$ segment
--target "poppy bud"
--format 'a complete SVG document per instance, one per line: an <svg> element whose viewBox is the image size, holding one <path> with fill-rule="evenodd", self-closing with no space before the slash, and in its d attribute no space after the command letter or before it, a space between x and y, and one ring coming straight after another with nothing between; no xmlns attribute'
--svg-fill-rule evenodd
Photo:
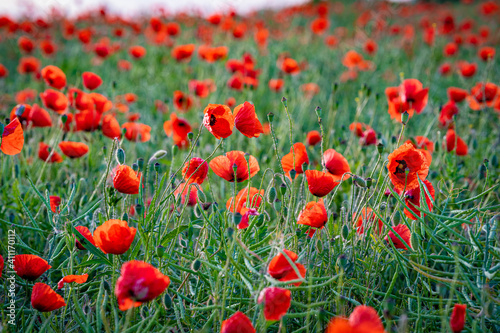
<svg viewBox="0 0 500 333"><path fill-rule="evenodd" d="M165 294L163 298L163 303L165 307L167 310L172 308L172 301L171 297L167 294Z"/></svg>
<svg viewBox="0 0 500 333"><path fill-rule="evenodd" d="M164 253L165 253L165 249L164 247L160 245L160 247L159 245L156 249L156 255L159 257L163 257Z"/></svg>
<svg viewBox="0 0 500 333"><path fill-rule="evenodd" d="M139 167L137 163L133 163L132 166L133 171L136 172L138 171Z"/></svg>
<svg viewBox="0 0 500 333"><path fill-rule="evenodd" d="M192 270L196 272L199 271L199 270L201 266L201 261L197 259L195 260L194 260L191 266Z"/></svg>
<svg viewBox="0 0 500 333"><path fill-rule="evenodd" d="M318 106L315 108L315 111L318 118L321 118L322 112L322 108Z"/></svg>
<svg viewBox="0 0 500 333"><path fill-rule="evenodd" d="M384 149L384 144L380 143L378 143L377 146L377 150L379 154L382 154Z"/></svg>
<svg viewBox="0 0 500 333"><path fill-rule="evenodd" d="M142 215L143 211L143 206L139 204L138 203L135 207L136 212L140 215Z"/></svg>
<svg viewBox="0 0 500 333"><path fill-rule="evenodd" d="M282 100L281 100L283 104L285 107L286 109L287 105L287 101L286 97L282 97Z"/></svg>
<svg viewBox="0 0 500 333"><path fill-rule="evenodd" d="M392 136L391 139L392 144L396 144L398 139L397 138L396 136Z"/></svg>
<svg viewBox="0 0 500 333"><path fill-rule="evenodd" d="M154 165L154 168L155 172L160 173L161 171L161 167L160 163L156 162Z"/></svg>
<svg viewBox="0 0 500 333"><path fill-rule="evenodd" d="M65 114L63 114L60 119L61 119L62 124L65 125L68 119L68 116Z"/></svg>
<svg viewBox="0 0 500 333"><path fill-rule="evenodd" d="M144 160L143 158L139 158L137 161L138 166L141 171L143 170L144 166Z"/></svg>
<svg viewBox="0 0 500 333"><path fill-rule="evenodd" d="M455 304L452 313L450 317L450 325L451 329L454 333L458 333L462 331L464 327L465 323L466 315L466 305L459 304Z"/></svg>
<svg viewBox="0 0 500 333"><path fill-rule="evenodd" d="M237 226L241 221L242 216L241 214L237 212L237 213L233 215L233 221Z"/></svg>
<svg viewBox="0 0 500 333"><path fill-rule="evenodd" d="M129 217L127 213L124 213L122 217L122 221L123 220L127 222L129 221Z"/></svg>
<svg viewBox="0 0 500 333"><path fill-rule="evenodd" d="M404 125L406 125L409 119L409 113L405 110L401 115L401 123Z"/></svg>
<svg viewBox="0 0 500 333"><path fill-rule="evenodd" d="M172 154L175 155L177 154L175 153L177 153L179 149L177 145L173 145L172 148Z"/></svg>
<svg viewBox="0 0 500 333"><path fill-rule="evenodd" d="M414 232L411 234L410 241L411 243L414 248L418 248L419 246L419 239L417 233L418 232Z"/></svg>
<svg viewBox="0 0 500 333"><path fill-rule="evenodd" d="M153 154L153 155L150 160L157 159L162 159L164 157L168 154L166 150L159 150L157 151Z"/></svg>
<svg viewBox="0 0 500 333"><path fill-rule="evenodd" d="M187 136L189 141L192 141L194 137L194 133L192 132L188 132Z"/></svg>
<svg viewBox="0 0 500 333"><path fill-rule="evenodd" d="M275 200L273 205L275 210L278 211L280 211L281 207L281 200L277 199Z"/></svg>
<svg viewBox="0 0 500 333"><path fill-rule="evenodd" d="M286 190L286 186L285 184L281 184L280 187L280 191L281 195L284 195L285 194L287 189Z"/></svg>
<svg viewBox="0 0 500 333"><path fill-rule="evenodd" d="M366 91L367 97L370 97L372 92L372 89L369 87L368 86Z"/></svg>
<svg viewBox="0 0 500 333"><path fill-rule="evenodd" d="M366 180L366 184L368 189L371 188L373 181L373 179L371 178L367 178Z"/></svg>
<svg viewBox="0 0 500 333"><path fill-rule="evenodd" d="M479 169L479 179L484 179L487 175L487 166L484 164L482 164Z"/></svg>
<svg viewBox="0 0 500 333"><path fill-rule="evenodd" d="M353 178L353 182L356 186L364 188L368 186L367 185L366 180L358 176L354 175Z"/></svg>
<svg viewBox="0 0 500 333"><path fill-rule="evenodd" d="M117 162L121 165L124 164L125 158L125 153L123 149L122 148L118 148L116 152L116 158Z"/></svg>
<svg viewBox="0 0 500 333"><path fill-rule="evenodd" d="M267 114L268 120L271 124L272 123L274 118L274 114L271 112L270 112Z"/></svg>
<svg viewBox="0 0 500 333"><path fill-rule="evenodd" d="M347 239L349 234L349 230L347 225L345 224L342 229L342 236L346 241Z"/></svg>
<svg viewBox="0 0 500 333"><path fill-rule="evenodd" d="M273 201L276 199L277 195L276 189L273 187L272 186L268 192L267 198L269 203L275 202Z"/></svg>
<svg viewBox="0 0 500 333"><path fill-rule="evenodd" d="M291 169L293 170L290 170L290 177L293 181L294 180L296 176L296 172L297 173L295 169Z"/></svg>
<svg viewBox="0 0 500 333"><path fill-rule="evenodd" d="M21 104L22 105L18 105L16 109L15 114L17 117L21 117L23 114L25 110L25 105Z"/></svg>

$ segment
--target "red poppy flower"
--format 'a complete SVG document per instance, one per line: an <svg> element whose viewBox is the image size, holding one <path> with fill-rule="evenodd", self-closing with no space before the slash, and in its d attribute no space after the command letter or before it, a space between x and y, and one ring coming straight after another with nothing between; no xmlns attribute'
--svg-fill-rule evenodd
<svg viewBox="0 0 500 333"><path fill-rule="evenodd" d="M385 92L387 97L389 108L388 112L392 118L401 121L401 114L407 111L412 118L414 111L418 114L421 113L427 104L428 98L428 88L424 88L421 82L415 79L407 79L398 87L388 87Z"/></svg>
<svg viewBox="0 0 500 333"><path fill-rule="evenodd" d="M274 278L280 281L284 282L299 279L299 278L294 269L286 257L281 252L270 261L267 272ZM306 273L306 268L301 264L296 262L298 258L298 255L291 251L284 249L283 251L288 257L292 263L294 263L300 274L300 278L304 278ZM292 283L296 286L300 286L302 282Z"/></svg>
<svg viewBox="0 0 500 333"><path fill-rule="evenodd" d="M279 321L287 312L290 307L291 303L291 294L290 290L285 289L276 287L264 288L259 295L258 300L258 304L264 303L264 317L269 321Z"/></svg>
<svg viewBox="0 0 500 333"><path fill-rule="evenodd" d="M51 65L44 67L41 72L42 77L48 85L52 87L57 89L61 89L65 87L66 85L66 76L64 72L59 68L55 66Z"/></svg>
<svg viewBox="0 0 500 333"><path fill-rule="evenodd" d="M451 100L442 106L439 117L439 122L442 127L446 127L450 125L451 124L453 120L453 116L459 113L459 110L455 103Z"/></svg>
<svg viewBox="0 0 500 333"><path fill-rule="evenodd" d="M477 64L475 63L470 63L466 61L462 61L458 63L458 67L460 74L464 77L468 78L474 76L476 72L477 68Z"/></svg>
<svg viewBox="0 0 500 333"><path fill-rule="evenodd" d="M178 35L181 31L180 25L178 23L174 22L169 22L165 25L168 35L173 36L174 36Z"/></svg>
<svg viewBox="0 0 500 333"><path fill-rule="evenodd" d="M50 154L49 147L46 143L40 142L39 145L38 157L42 160L49 163L59 163L63 161L62 157L56 152L54 151L51 156ZM49 158L50 155L50 160Z"/></svg>
<svg viewBox="0 0 500 333"><path fill-rule="evenodd" d="M449 129L447 132L446 137L446 148L448 152L450 152L456 149L455 153L459 156L464 156L468 154L468 147L461 137L459 137L453 129Z"/></svg>
<svg viewBox="0 0 500 333"><path fill-rule="evenodd" d="M68 91L69 101L70 105L81 111L93 109L94 108L94 104L93 100L90 95L76 88L70 88Z"/></svg>
<svg viewBox="0 0 500 333"><path fill-rule="evenodd" d="M75 229L87 240L93 245L96 246L93 236L87 227L81 226L76 226ZM76 238L75 245L79 250L84 250L86 249Z"/></svg>
<svg viewBox="0 0 500 333"><path fill-rule="evenodd" d="M256 175L260 169L259 165L257 161L253 156L249 155L249 168L245 157L245 153L241 151L231 151L217 157L210 161L209 165L213 172L220 177L230 182L235 182L233 181L241 182L246 180ZM234 164L237 168L236 173L236 180L235 177L235 173L233 169ZM248 173L250 167L250 176Z"/></svg>
<svg viewBox="0 0 500 333"><path fill-rule="evenodd" d="M19 277L28 281L33 281L40 277L46 271L51 268L47 261L38 256L29 254L23 254L21 255L15 255L14 260L14 269Z"/></svg>
<svg viewBox="0 0 500 333"><path fill-rule="evenodd" d="M91 98L92 102L93 100L94 106L96 111L102 114L103 113L110 110L113 106L113 103L104 96L100 94L96 93L91 93L87 95Z"/></svg>
<svg viewBox="0 0 500 333"><path fill-rule="evenodd" d="M316 95L320 92L320 88L319 85L313 82L311 82L309 83L301 84L300 89L304 94L307 99L310 99Z"/></svg>
<svg viewBox="0 0 500 333"><path fill-rule="evenodd" d="M378 46L376 42L370 39L369 39L365 42L364 46L364 50L367 54L372 55L373 55L377 52Z"/></svg>
<svg viewBox="0 0 500 333"><path fill-rule="evenodd" d="M324 205L323 199L321 199L317 202L311 202L307 203L306 207L300 212L297 223L298 224L306 225L310 227L319 229L323 228L328 220L326 209Z"/></svg>
<svg viewBox="0 0 500 333"><path fill-rule="evenodd" d="M495 48L485 46L480 49L478 54L481 59L486 62L493 59L496 53Z"/></svg>
<svg viewBox="0 0 500 333"><path fill-rule="evenodd" d="M309 160L305 145L299 142L294 144L289 153L283 156L281 160L282 166L286 175L294 168L298 175L304 172L302 166L304 163L309 164Z"/></svg>
<svg viewBox="0 0 500 333"><path fill-rule="evenodd" d="M365 131L364 131L360 139L359 140L360 144L363 146L375 145L377 142L377 136L376 132L372 129L371 128Z"/></svg>
<svg viewBox="0 0 500 333"><path fill-rule="evenodd" d="M222 322L221 330L220 333L255 333L256 331L251 322L249 318L242 312L238 311L230 317Z"/></svg>
<svg viewBox="0 0 500 333"><path fill-rule="evenodd" d="M192 92L197 96L201 98L205 98L209 96L210 92L210 88L208 82L196 80L193 79L188 82L188 87L190 92ZM174 93L174 101L175 99L175 91ZM190 102L192 103L192 99ZM183 103L180 104L183 105Z"/></svg>
<svg viewBox="0 0 500 333"><path fill-rule="evenodd" d="M61 198L58 196L49 196L49 201L52 212L56 213L57 212L57 208L59 207L61 202Z"/></svg>
<svg viewBox="0 0 500 333"><path fill-rule="evenodd" d="M192 131L192 129L188 121L182 118L178 118L175 113L170 113L170 120L165 122L163 126L165 132L168 137L173 137L174 144L182 148L189 146L188 133Z"/></svg>
<svg viewBox="0 0 500 333"><path fill-rule="evenodd" d="M185 94L181 91L177 90L178 91L174 91L173 102L174 105L176 109L183 112L187 112L191 107L193 103L192 99L189 95Z"/></svg>
<svg viewBox="0 0 500 333"><path fill-rule="evenodd" d="M200 58L210 63L220 60L226 57L228 52L228 48L224 46L214 47L213 47L206 45L201 45L198 49L198 54Z"/></svg>
<svg viewBox="0 0 500 333"><path fill-rule="evenodd" d="M421 217L421 212L415 207L425 208L420 206L420 202L421 194L420 187L405 192L405 201L406 205L411 209L409 211L405 206L404 212L407 217L413 220L417 220L417 217ZM428 180L424 180L423 182L427 188L434 201L435 191L432 185ZM433 205L431 200L427 194L424 189L425 198L428 209L432 212ZM422 215L425 216L425 214Z"/></svg>
<svg viewBox="0 0 500 333"><path fill-rule="evenodd" d="M349 125L349 130L354 133L357 137L363 137L363 133L367 130L371 128L369 125L362 123L358 122L354 122Z"/></svg>
<svg viewBox="0 0 500 333"><path fill-rule="evenodd" d="M58 289L64 288L63 287L65 283L70 283L74 282L78 284L82 284L86 282L88 278L88 274L85 274L81 275L68 275L63 277L58 283Z"/></svg>
<svg viewBox="0 0 500 333"><path fill-rule="evenodd" d="M58 309L66 305L66 304L62 296L59 295L46 284L38 282L33 287L31 298L31 304L33 308L41 312L50 312Z"/></svg>
<svg viewBox="0 0 500 333"><path fill-rule="evenodd" d="M15 155L20 153L24 145L24 134L21 123L20 123L19 119L16 118L9 123L9 124L5 126L1 137L0 149L4 154L9 155Z"/></svg>
<svg viewBox="0 0 500 333"><path fill-rule="evenodd" d="M101 85L103 81L100 76L92 72L83 72L82 75L83 84L87 89L92 90L96 89Z"/></svg>
<svg viewBox="0 0 500 333"><path fill-rule="evenodd" d="M195 49L195 45L193 44L188 44L184 45L179 45L173 48L171 54L173 58L175 58L177 62L184 61L189 61Z"/></svg>
<svg viewBox="0 0 500 333"><path fill-rule="evenodd" d="M93 234L93 236L96 246L100 248L103 252L118 255L125 253L130 247L135 237L136 232L136 228L129 227L126 221L115 219L111 219L96 228Z"/></svg>
<svg viewBox="0 0 500 333"><path fill-rule="evenodd" d="M21 36L20 38L19 36L18 43L19 49L24 52L29 54L34 50L35 46L34 42L29 38L25 36Z"/></svg>
<svg viewBox="0 0 500 333"><path fill-rule="evenodd" d="M71 158L79 158L83 156L88 152L89 148L85 143L68 141L63 141L59 143L59 147L64 155Z"/></svg>
<svg viewBox="0 0 500 333"><path fill-rule="evenodd" d="M2 274L4 266L4 260L1 254L0 256L0 279L2 276Z"/></svg>
<svg viewBox="0 0 500 333"><path fill-rule="evenodd" d="M48 89L44 92L39 95L45 106L59 114L63 114L67 108L69 103L68 98L62 93L58 91L52 89Z"/></svg>
<svg viewBox="0 0 500 333"><path fill-rule="evenodd" d="M234 197L231 197L226 203L226 207L228 211L233 212L235 207L235 211L243 215L248 212L252 208L259 208L263 197L265 192L264 190L260 190L256 189L258 188L250 187L249 193L247 186L245 188L239 191L236 196L236 202L234 207L233 201ZM247 197L249 200L249 207L247 207Z"/></svg>
<svg viewBox="0 0 500 333"><path fill-rule="evenodd" d="M40 62L37 58L33 57L24 57L20 59L18 67L18 72L21 74L35 73L39 71L40 66Z"/></svg>
<svg viewBox="0 0 500 333"><path fill-rule="evenodd" d="M270 89L271 90L275 92L280 92L282 89L284 85L284 80L282 79L270 79L268 85Z"/></svg>
<svg viewBox="0 0 500 333"><path fill-rule="evenodd" d="M130 167L126 165L118 165L113 171L114 176L113 179L113 185L116 190L121 193L128 194L139 194L140 177L140 173L136 172Z"/></svg>
<svg viewBox="0 0 500 333"><path fill-rule="evenodd" d="M449 99L456 103L462 102L468 95L468 94L467 90L455 87L450 87L448 88L447 89L447 94L449 98Z"/></svg>
<svg viewBox="0 0 500 333"><path fill-rule="evenodd" d="M311 22L311 27L310 25L311 30L314 34L319 35L323 34L328 28L330 24L329 20L323 17L318 17Z"/></svg>
<svg viewBox="0 0 500 333"><path fill-rule="evenodd" d="M3 78L8 76L9 72L6 67L2 64L0 64L0 78Z"/></svg>
<svg viewBox="0 0 500 333"><path fill-rule="evenodd" d="M170 283L170 280L168 276L162 274L158 269L147 263L134 260L124 263L121 269L121 275L118 279L115 288L115 295L116 295L120 310L124 311L130 308L140 306L142 303L150 301L162 294L168 287Z"/></svg>
<svg viewBox="0 0 500 333"><path fill-rule="evenodd" d="M115 117L114 115L108 114L103 117L102 124L102 131L103 135L107 137L112 139L117 138L121 138L121 128L119 123Z"/></svg>
<svg viewBox="0 0 500 333"><path fill-rule="evenodd" d="M190 183L196 183L201 185L207 177L209 167L206 161L201 158L196 157L185 163L182 173L184 180Z"/></svg>
<svg viewBox="0 0 500 333"><path fill-rule="evenodd" d="M190 184L183 183L182 182L176 190L175 189L174 195L177 199L181 194L181 205L184 205L186 202L186 196L188 201L187 205L192 207L196 205L198 201L198 188L195 186L190 186L191 182ZM189 190L189 195L188 193Z"/></svg>
<svg viewBox="0 0 500 333"><path fill-rule="evenodd" d="M141 123L133 122L128 122L121 125L123 126L121 127L126 129L125 136L125 138L130 141L137 141L146 142L150 140L151 136L150 131L151 133L151 127L147 125Z"/></svg>
<svg viewBox="0 0 500 333"><path fill-rule="evenodd" d="M255 137L259 137L262 132L263 134L263 128L256 114L254 105L248 102L243 103L245 104L241 104L236 107L233 114L235 127L244 135L250 138Z"/></svg>
<svg viewBox="0 0 500 333"><path fill-rule="evenodd" d="M466 315L466 310L467 306L464 304L455 304L452 313L450 317L450 326L453 332L454 333L460 333L463 329L465 325Z"/></svg>
<svg viewBox="0 0 500 333"><path fill-rule="evenodd" d="M76 131L85 131L90 132L94 131L98 128L101 121L101 114L93 109L88 109L90 110L85 110L75 114Z"/></svg>
<svg viewBox="0 0 500 333"><path fill-rule="evenodd" d="M321 135L319 131L314 130L309 132L308 133L306 139L308 145L313 146L321 142Z"/></svg>
<svg viewBox="0 0 500 333"><path fill-rule="evenodd" d="M240 221L237 227L238 230L245 229L248 227L249 227L249 217L252 216L258 216L259 214L256 208L251 208L247 210L246 211L242 216Z"/></svg>
<svg viewBox="0 0 500 333"><path fill-rule="evenodd" d="M57 46L53 41L49 40L44 40L40 42L40 48L42 52L45 56L50 56L56 53L58 47Z"/></svg>
<svg viewBox="0 0 500 333"><path fill-rule="evenodd" d="M299 65L296 60L295 60L291 58L285 58L282 62L280 67L282 71L288 74L295 75L299 73L300 73L300 69Z"/></svg>
<svg viewBox="0 0 500 333"><path fill-rule="evenodd" d="M450 64L446 62L441 65L440 66L438 70L441 75L443 76L447 75L451 73L451 64Z"/></svg>
<svg viewBox="0 0 500 333"><path fill-rule="evenodd" d="M396 225L398 226L393 227L393 229L405 242L410 248L412 248L411 243L411 234L410 230L407 226L403 224ZM395 248L400 249L408 250L408 247L394 234L392 230L389 230L388 234L385 238L385 242L389 242L389 238L391 240L395 247Z"/></svg>
<svg viewBox="0 0 500 333"><path fill-rule="evenodd" d="M492 83L484 83L478 82L471 90L471 94L466 98L468 102L471 109L477 111L482 109L486 107L490 107L494 106L496 100L500 100L500 97L497 98L497 93L500 92L500 88L496 85Z"/></svg>
<svg viewBox="0 0 500 333"><path fill-rule="evenodd" d="M396 189L401 190L405 189L410 190L418 187L419 185L417 178L421 178L422 182L426 178L429 171L427 160L422 152L418 151L412 144L405 143L391 153L388 157L389 162L387 166L390 178Z"/></svg>
<svg viewBox="0 0 500 333"><path fill-rule="evenodd" d="M117 64L119 70L124 71L130 71L132 69L132 65L129 61L122 59L120 59Z"/></svg>
<svg viewBox="0 0 500 333"><path fill-rule="evenodd" d="M305 173L307 179L309 191L315 196L319 197L323 197L329 194L339 183L335 181L333 176L329 173L316 170L306 170Z"/></svg>
<svg viewBox="0 0 500 333"><path fill-rule="evenodd" d="M374 224L375 220L377 221L377 226L374 226L373 230L379 235L382 233L383 225L383 220L378 219L376 215L370 207L366 207L361 210L360 216L353 215L353 220L358 234L364 234L365 228L368 229Z"/></svg>
<svg viewBox="0 0 500 333"><path fill-rule="evenodd" d="M206 128L214 135L216 139L225 138L229 137L232 133L234 125L234 118L228 106L219 104L209 104L204 110L204 114L203 123Z"/></svg>
<svg viewBox="0 0 500 333"><path fill-rule="evenodd" d="M344 156L337 152L333 149L329 149L324 152L322 163L325 167L329 173L333 176L333 181L339 181L343 178L344 181L350 177L348 174L343 177L344 173L350 172L350 168L348 163Z"/></svg>
<svg viewBox="0 0 500 333"><path fill-rule="evenodd" d="M454 55L458 52L458 45L455 43L451 42L447 44L446 44L444 48L443 49L443 55L446 57L450 57Z"/></svg>
<svg viewBox="0 0 500 333"><path fill-rule="evenodd" d="M371 306L360 305L355 308L348 319L341 317L336 317L331 320L327 328L326 333L360 333L364 332L377 333L384 333L384 327L376 311Z"/></svg>
<svg viewBox="0 0 500 333"><path fill-rule="evenodd" d="M34 104L31 109L29 113L29 119L28 123L30 123L32 127L51 127L52 125L52 120L49 113L44 109L39 106L38 104Z"/></svg>

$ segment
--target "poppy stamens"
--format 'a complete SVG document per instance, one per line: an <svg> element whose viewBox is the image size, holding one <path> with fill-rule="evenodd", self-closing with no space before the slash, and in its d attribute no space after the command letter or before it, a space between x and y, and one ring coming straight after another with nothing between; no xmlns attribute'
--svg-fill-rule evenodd
<svg viewBox="0 0 500 333"><path fill-rule="evenodd" d="M407 164L405 160L396 160L397 163L398 161L398 167L397 165L395 172L394 170L394 174L405 173L405 171L407 168Z"/></svg>

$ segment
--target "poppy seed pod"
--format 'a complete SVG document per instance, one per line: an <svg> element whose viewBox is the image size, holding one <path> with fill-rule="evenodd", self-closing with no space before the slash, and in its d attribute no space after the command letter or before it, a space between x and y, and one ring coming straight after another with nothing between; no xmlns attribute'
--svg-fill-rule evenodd
<svg viewBox="0 0 500 333"><path fill-rule="evenodd" d="M20 104L22 105L18 105L16 109L15 114L17 117L21 117L22 116L24 112L26 107L24 106L26 105Z"/></svg>
<svg viewBox="0 0 500 333"><path fill-rule="evenodd" d="M195 272L199 271L199 270L201 266L201 261L197 259L195 259L192 263L191 267Z"/></svg>
<svg viewBox="0 0 500 333"><path fill-rule="evenodd" d="M271 124L272 123L274 118L274 114L271 112L270 111L267 115L268 120Z"/></svg>
<svg viewBox="0 0 500 333"><path fill-rule="evenodd" d="M273 203L277 196L277 192L275 188L273 187L271 187L267 194L267 198L269 203Z"/></svg>
<svg viewBox="0 0 500 333"><path fill-rule="evenodd" d="M384 149L384 144L379 142L377 145L377 150L379 154L382 154Z"/></svg>
<svg viewBox="0 0 500 333"><path fill-rule="evenodd" d="M116 159L119 164L124 164L125 158L125 153L123 149L122 148L118 148L116 152Z"/></svg>
<svg viewBox="0 0 500 333"><path fill-rule="evenodd" d="M318 118L321 118L322 114L322 108L318 106L315 108L315 111Z"/></svg>
<svg viewBox="0 0 500 333"><path fill-rule="evenodd" d="M404 125L406 125L409 119L409 113L406 111L404 111L401 115L401 123Z"/></svg>
<svg viewBox="0 0 500 333"><path fill-rule="evenodd" d="M144 168L144 159L142 158L138 158L137 163L140 171L141 169L141 172Z"/></svg>
<svg viewBox="0 0 500 333"><path fill-rule="evenodd" d="M281 100L283 104L285 107L286 109L287 105L287 101L286 97L282 97L282 100Z"/></svg>
<svg viewBox="0 0 500 333"><path fill-rule="evenodd" d="M187 137L189 141L192 141L194 138L194 133L192 132L188 132Z"/></svg>
<svg viewBox="0 0 500 333"><path fill-rule="evenodd" d="M342 229L342 237L345 239L343 240L347 240L349 233L349 229L347 225L345 224Z"/></svg>
<svg viewBox="0 0 500 333"><path fill-rule="evenodd" d="M285 184L282 183L280 186L280 191L281 195L284 195L285 194L287 189Z"/></svg>

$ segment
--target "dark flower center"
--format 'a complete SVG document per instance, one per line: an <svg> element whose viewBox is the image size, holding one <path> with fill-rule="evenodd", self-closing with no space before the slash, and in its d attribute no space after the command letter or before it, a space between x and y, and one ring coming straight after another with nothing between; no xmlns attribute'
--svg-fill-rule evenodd
<svg viewBox="0 0 500 333"><path fill-rule="evenodd" d="M210 118L210 126L216 125L215 124L217 119L216 118L214 115L211 115Z"/></svg>
<svg viewBox="0 0 500 333"><path fill-rule="evenodd" d="M407 164L405 160L396 160L397 163L398 161L398 167L397 165L395 172L394 170L394 174L405 173L405 169L407 168Z"/></svg>

